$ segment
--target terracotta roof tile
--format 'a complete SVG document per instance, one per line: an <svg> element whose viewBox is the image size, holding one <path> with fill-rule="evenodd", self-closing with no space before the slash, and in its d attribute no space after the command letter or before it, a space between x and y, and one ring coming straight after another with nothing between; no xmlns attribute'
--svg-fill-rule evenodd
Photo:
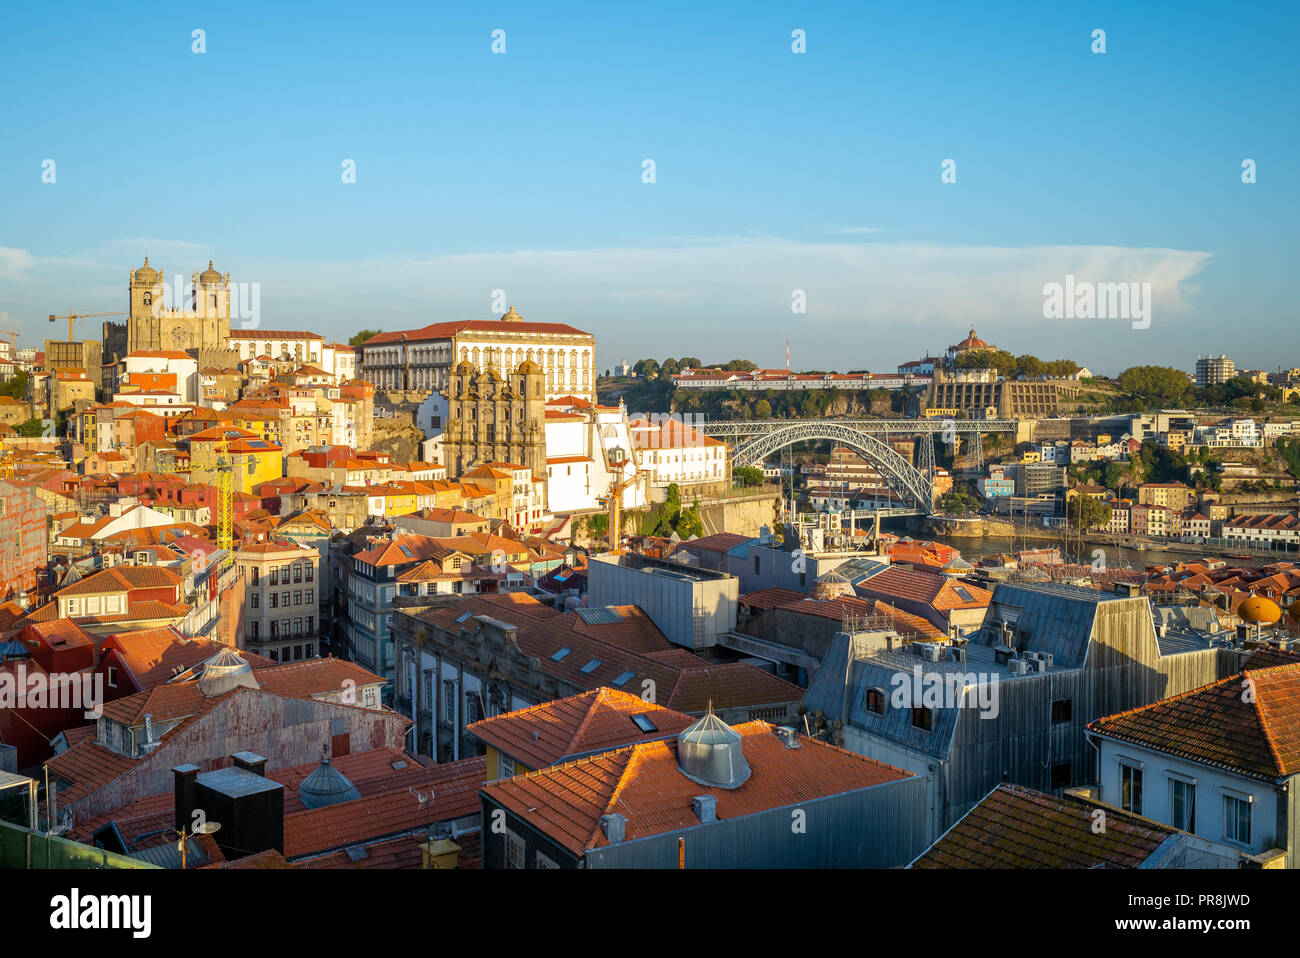
<svg viewBox="0 0 1300 958"><path fill-rule="evenodd" d="M1177 833L1176 829L1107 806L1105 831L1098 833L1093 827L1093 806L1044 794L1020 785L1000 784L912 864L912 868L1084 868L1105 867L1134 868L1141 864L1166 840Z"/></svg>
<svg viewBox="0 0 1300 958"><path fill-rule="evenodd" d="M736 789L710 788L684 776L676 764L676 740L642 743L547 770L490 783L483 788L485 797L510 811L577 855L608 843L599 828L600 816L615 809L627 817L625 839L632 840L699 825L691 804L694 797L705 794L715 795L717 816L725 820L908 778L913 774L805 737L797 749L787 749L767 722L755 721L732 726L742 739L743 751L752 775Z"/></svg>
<svg viewBox="0 0 1300 958"><path fill-rule="evenodd" d="M603 687L576 695L481 720L466 727L477 737L532 769L546 768L566 759L608 750L641 741L678 734L696 720L690 716L646 702L636 695ZM633 716L642 716L654 726L654 731L646 732L633 722Z"/></svg>

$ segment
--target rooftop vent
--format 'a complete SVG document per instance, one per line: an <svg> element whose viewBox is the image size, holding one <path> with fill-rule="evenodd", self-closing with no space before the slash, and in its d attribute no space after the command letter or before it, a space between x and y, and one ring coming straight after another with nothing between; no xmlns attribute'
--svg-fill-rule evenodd
<svg viewBox="0 0 1300 958"><path fill-rule="evenodd" d="M239 687L258 688L258 683L254 677L249 663L233 648L224 648L203 666L201 675L198 681L200 692L206 697L211 697L225 693Z"/></svg>
<svg viewBox="0 0 1300 958"><path fill-rule="evenodd" d="M686 777L701 784L729 789L738 787L748 779L751 771L743 753L741 736L713 713L710 702L705 716L680 733L677 744L677 761L679 769Z"/></svg>
<svg viewBox="0 0 1300 958"><path fill-rule="evenodd" d="M781 741L786 749L800 748L799 737L797 730L789 726L777 726L774 731L777 736Z"/></svg>
<svg viewBox="0 0 1300 958"><path fill-rule="evenodd" d="M609 813L601 816L600 821L600 828L607 840L612 844L624 841L625 835L626 817L619 813Z"/></svg>
<svg viewBox="0 0 1300 958"><path fill-rule="evenodd" d="M360 791L344 775L332 766L329 758L324 758L319 766L303 780L298 789L298 793L304 806L310 810L360 798Z"/></svg>
<svg viewBox="0 0 1300 958"><path fill-rule="evenodd" d="M692 810L702 824L717 822L716 805L717 801L714 795L703 795L692 798Z"/></svg>

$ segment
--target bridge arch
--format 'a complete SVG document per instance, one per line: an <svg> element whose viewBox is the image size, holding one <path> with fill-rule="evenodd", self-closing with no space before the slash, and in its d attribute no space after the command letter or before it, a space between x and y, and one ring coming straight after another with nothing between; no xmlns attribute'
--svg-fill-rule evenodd
<svg viewBox="0 0 1300 958"><path fill-rule="evenodd" d="M756 466L783 448L800 442L826 440L835 442L853 449L878 468L889 488L928 514L934 511L932 484L929 478L888 445L875 437L846 425L822 421L797 421L740 442L733 448L732 459L736 464Z"/></svg>

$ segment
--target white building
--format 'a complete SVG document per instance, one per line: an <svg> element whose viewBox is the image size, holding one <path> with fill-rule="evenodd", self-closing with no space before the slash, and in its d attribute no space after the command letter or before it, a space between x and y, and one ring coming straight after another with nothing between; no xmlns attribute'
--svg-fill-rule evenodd
<svg viewBox="0 0 1300 958"><path fill-rule="evenodd" d="M645 469L639 458L629 427L627 412L624 407L598 406L576 397L548 401L546 408L545 434L546 438L548 507L551 514L562 515L604 508L610 490L615 483L632 479ZM647 504L648 476L642 476L643 481L631 483L622 494L623 508L634 508Z"/></svg>
<svg viewBox="0 0 1300 958"><path fill-rule="evenodd" d="M150 378L149 374L174 375L176 383L175 391L184 403L197 403L199 398L198 360L183 351L155 350L142 350L128 353L115 371L115 381L110 384L110 392L120 389L122 385L137 384Z"/></svg>
<svg viewBox="0 0 1300 958"><path fill-rule="evenodd" d="M652 418L633 420L630 425L632 440L644 469L649 473L652 487L665 487L676 483L685 495L687 487L694 485L727 483L729 476L726 444L701 433L679 416L657 415Z"/></svg>
<svg viewBox="0 0 1300 958"><path fill-rule="evenodd" d="M1089 736L1099 749L1098 770L1101 801L1189 832L1214 844L1221 855L1238 858L1246 856L1278 866L1281 855L1292 866L1288 837L1295 812L1296 783L1289 739L1277 740L1290 726L1277 727L1278 716L1289 715L1300 681L1293 669L1286 667L1263 668L1225 679L1191 693L1099 720L1089 727Z"/></svg>
<svg viewBox="0 0 1300 958"><path fill-rule="evenodd" d="M481 370L491 369L506 377L525 361L537 362L544 374L546 399L572 396L595 402L595 341L592 335L565 324L527 322L512 308L498 320L472 320L436 323L419 329L381 333L361 345L360 375L381 390L446 391L453 365L466 361Z"/></svg>

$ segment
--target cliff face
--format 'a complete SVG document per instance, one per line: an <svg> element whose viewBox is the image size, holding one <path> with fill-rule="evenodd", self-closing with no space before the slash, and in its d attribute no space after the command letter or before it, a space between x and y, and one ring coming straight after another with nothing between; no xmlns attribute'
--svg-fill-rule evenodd
<svg viewBox="0 0 1300 958"><path fill-rule="evenodd" d="M424 434L410 422L399 419L377 419L372 423L373 431L372 450L388 453L395 462L407 462L421 460L420 444L425 438Z"/></svg>

